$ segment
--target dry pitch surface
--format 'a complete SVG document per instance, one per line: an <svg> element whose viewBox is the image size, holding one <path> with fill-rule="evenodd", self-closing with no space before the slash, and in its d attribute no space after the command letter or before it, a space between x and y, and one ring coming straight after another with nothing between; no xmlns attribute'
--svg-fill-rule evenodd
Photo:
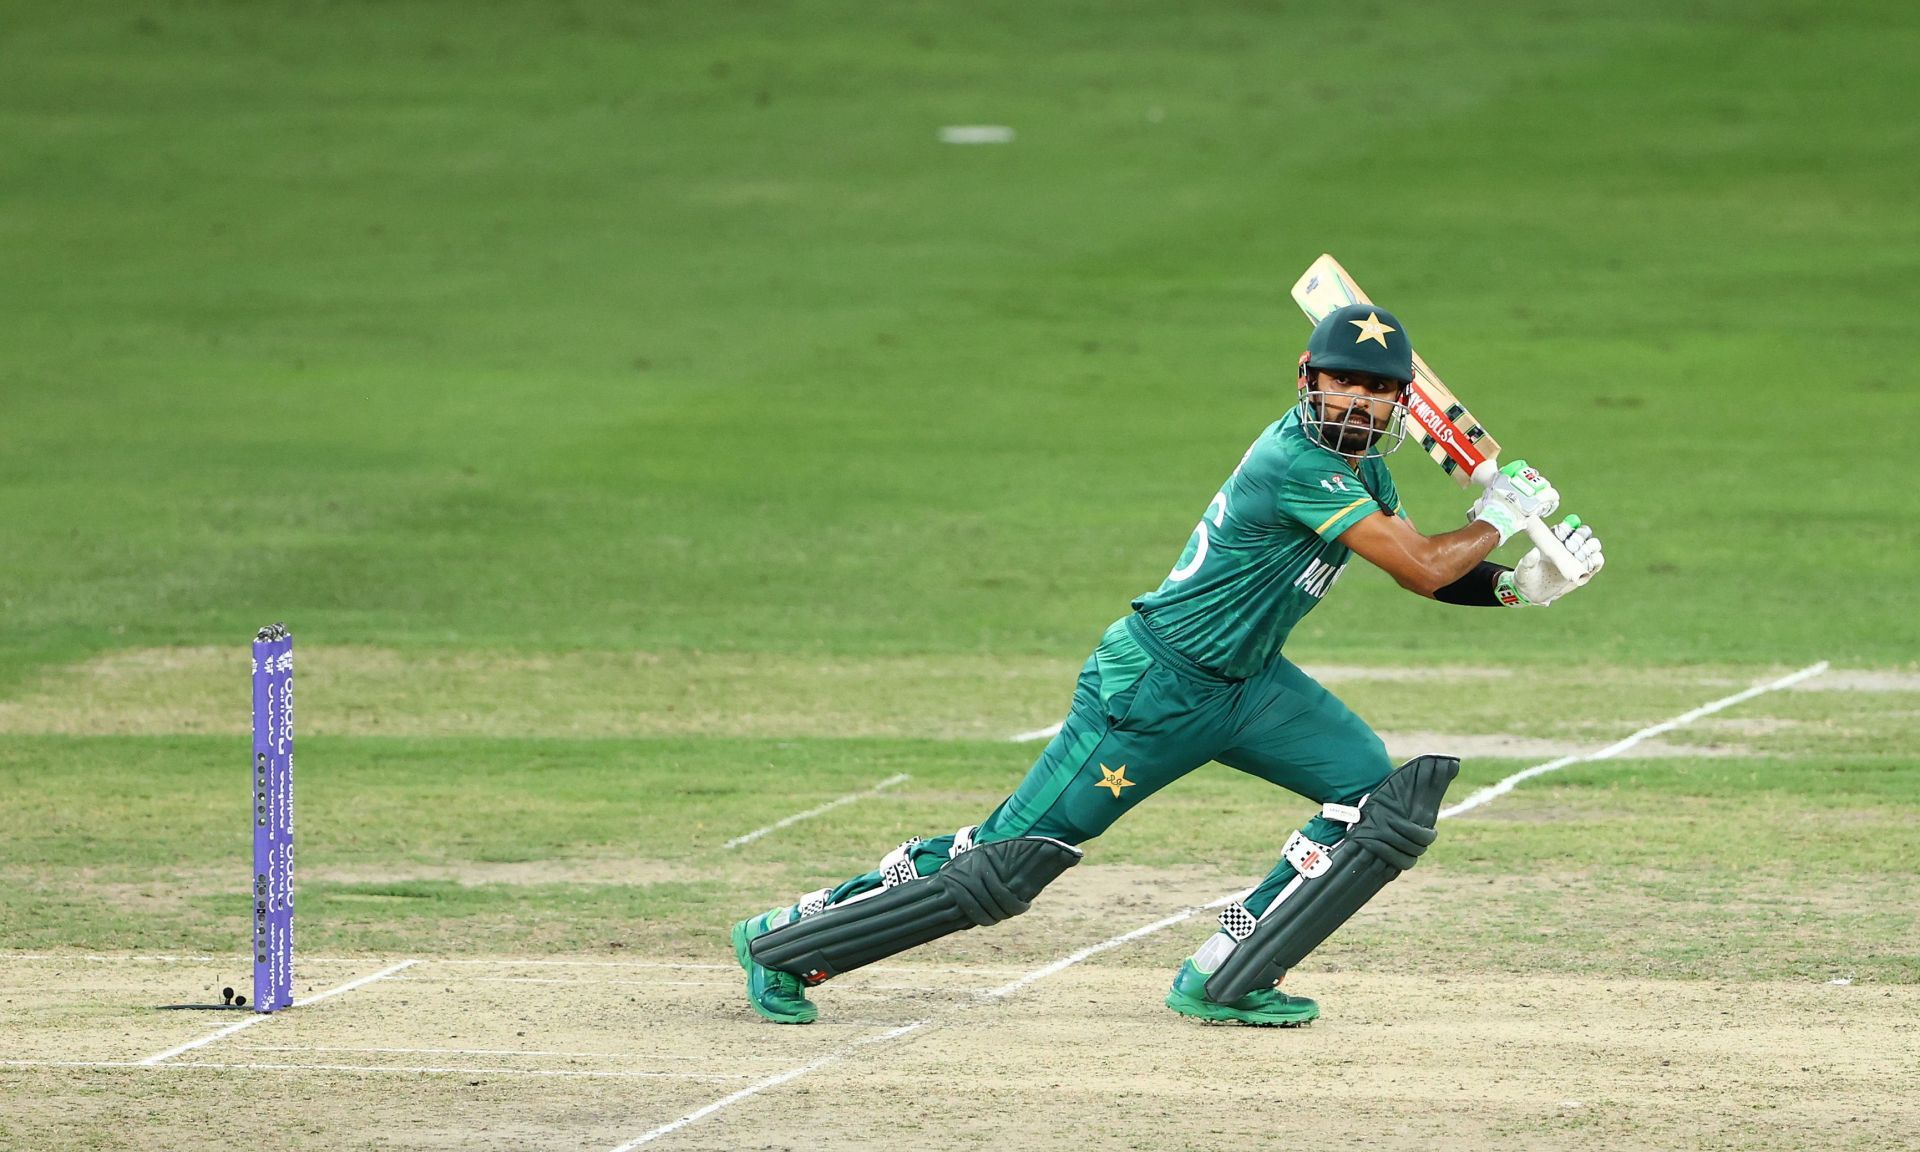
<svg viewBox="0 0 1920 1152"><path fill-rule="evenodd" d="M1044 1149L1264 1147L1276 1141L1397 1148L1902 1148L1920 1131L1920 987L1448 975L1445 971L1339 971L1339 950L1295 989L1321 998L1327 1015L1308 1029L1209 1027L1177 1018L1160 1005L1172 960L1206 929L1203 912L1062 968L1013 958L1068 955L1219 897L1224 877L1091 865L1070 871L1031 914L992 933L969 933L821 989L822 1021L806 1028L766 1025L743 1007L737 970L710 954L673 964L574 959L420 959L380 979L279 1016L148 1011L158 1001L210 1001L244 969L237 958L7 958L1 966L9 1028L4 1131L8 1147L609 1149L880 1148L911 1141ZM306 997L394 967L395 958L304 961L300 992ZM1424 895L1411 881L1383 894L1370 919Z"/></svg>
<svg viewBox="0 0 1920 1152"><path fill-rule="evenodd" d="M1692 858L1686 828L1717 829L1735 803L1748 839L1810 853L1839 833L1884 843L1907 811L1854 794L1813 814L1768 792L1726 798L1565 784L1538 778L1446 825L1449 859L1395 883L1293 976L1290 990L1320 998L1326 1015L1308 1029L1207 1026L1173 1016L1160 1002L1173 967L1211 927L1208 906L1248 880L1217 859L1177 866L1127 861L1157 834L1145 823L1104 839L1023 918L949 939L818 990L823 1019L808 1028L771 1026L747 1010L721 924L696 915L685 942L647 955L368 955L300 960L299 993L313 1001L279 1015L155 1010L169 1003L214 1003L223 984L249 991L245 958L0 954L0 1149L856 1149L953 1142L1026 1149L1269 1147L1276 1144L1421 1149L1897 1149L1920 1144L1920 985L1906 977L1920 942L1896 864L1816 878L1796 867L1677 884L1673 861ZM1911 672L1870 681L1839 671L1664 733L1675 744L1635 773L1691 749L1702 764L1773 763L1805 746L1889 748L1912 730ZM510 886L556 880L641 885L717 866L738 885L771 866L806 823L732 855L712 844L696 859L465 864L454 882ZM1612 680L1563 684L1571 699L1594 701L1604 688L1642 724L1738 688L1741 678L1692 674ZM1555 844L1618 837L1625 828L1668 839L1662 868L1634 860L1635 839L1622 837L1618 865L1555 861ZM142 675L94 671L101 710L140 714ZM1495 846L1488 833L1540 831L1521 871L1472 865ZM1461 716L1458 694L1422 713L1398 686L1408 727L1499 727ZM1591 750L1624 734L1618 720L1589 729L1563 722L1556 738ZM836 823L908 794L906 787L816 819ZM1183 829L1224 793L1189 793ZM176 883L164 876L123 899L148 902ZM1708 831L1696 859L1706 865L1730 832ZM33 694L4 719L32 730ZM383 875L432 868L394 859ZM966 795L938 809L971 810L980 799ZM1357 673L1342 690L1370 691Z"/></svg>

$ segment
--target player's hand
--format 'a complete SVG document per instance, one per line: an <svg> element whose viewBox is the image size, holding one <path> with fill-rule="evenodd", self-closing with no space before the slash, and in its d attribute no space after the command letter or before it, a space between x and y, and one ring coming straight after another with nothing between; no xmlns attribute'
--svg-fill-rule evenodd
<svg viewBox="0 0 1920 1152"><path fill-rule="evenodd" d="M1499 532L1501 545L1505 543L1532 517L1547 518L1558 508L1560 496L1547 479L1523 460L1517 460L1503 467L1472 507L1469 519L1487 522Z"/></svg>
<svg viewBox="0 0 1920 1152"><path fill-rule="evenodd" d="M1582 585L1563 576L1555 565L1534 548L1523 557L1513 572L1513 589L1530 604L1545 605ZM1602 543L1589 525L1583 524L1577 516L1570 515L1552 529L1590 578L1604 566Z"/></svg>

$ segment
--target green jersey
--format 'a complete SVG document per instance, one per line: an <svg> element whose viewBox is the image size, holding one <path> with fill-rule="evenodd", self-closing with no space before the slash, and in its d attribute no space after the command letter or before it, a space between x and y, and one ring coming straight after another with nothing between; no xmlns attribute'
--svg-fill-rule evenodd
<svg viewBox="0 0 1920 1152"><path fill-rule="evenodd" d="M1296 409L1263 431L1208 506L1175 567L1158 589L1132 602L1156 636L1201 667L1237 680L1254 674L1278 654L1292 629L1323 597L1347 565L1351 552L1336 539L1355 523L1376 512L1399 513L1399 498L1385 462L1373 452L1355 466L1306 436Z"/></svg>

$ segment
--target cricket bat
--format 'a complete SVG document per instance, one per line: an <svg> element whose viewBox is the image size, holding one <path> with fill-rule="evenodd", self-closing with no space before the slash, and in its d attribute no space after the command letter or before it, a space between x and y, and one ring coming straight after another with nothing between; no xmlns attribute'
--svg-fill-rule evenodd
<svg viewBox="0 0 1920 1152"><path fill-rule="evenodd" d="M1462 486L1489 484L1498 472L1501 447L1415 351L1412 359L1415 379L1407 390L1407 411L1424 450ZM1293 286L1292 295L1312 324L1347 304L1373 303L1331 254L1320 255ZM1522 526L1532 541L1565 578L1584 585L1590 576L1544 522L1533 516Z"/></svg>

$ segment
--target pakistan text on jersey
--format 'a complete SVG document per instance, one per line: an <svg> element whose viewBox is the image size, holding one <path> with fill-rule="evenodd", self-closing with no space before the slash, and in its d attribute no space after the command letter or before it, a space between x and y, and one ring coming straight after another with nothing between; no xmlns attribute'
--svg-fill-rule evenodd
<svg viewBox="0 0 1920 1152"><path fill-rule="evenodd" d="M1347 565L1344 561L1338 565L1330 565L1318 559L1314 559L1295 581L1295 586L1317 599L1324 597L1325 593L1341 575Z"/></svg>

